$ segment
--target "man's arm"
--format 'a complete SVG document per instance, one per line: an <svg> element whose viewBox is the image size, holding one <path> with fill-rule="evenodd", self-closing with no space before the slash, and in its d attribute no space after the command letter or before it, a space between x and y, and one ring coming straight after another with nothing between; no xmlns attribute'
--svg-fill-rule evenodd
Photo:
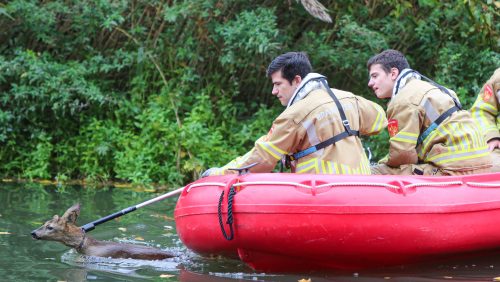
<svg viewBox="0 0 500 282"><path fill-rule="evenodd" d="M361 135L373 135L377 134L384 129L387 125L387 119L386 114L382 107L377 104L362 97L356 96L358 107L358 111L360 119L360 126L359 131Z"/></svg>
<svg viewBox="0 0 500 282"><path fill-rule="evenodd" d="M500 134L499 125L497 124L497 120L499 113L499 99L500 93L493 93L494 89L492 84L486 83L483 87L471 109L470 110L472 116L476 122L488 143L490 150L493 148L498 147L498 139L500 139Z"/></svg>
<svg viewBox="0 0 500 282"><path fill-rule="evenodd" d="M388 157L386 164L392 167L398 167L404 164L414 164L418 162L418 157L416 147L417 142L420 132L420 113L419 108L411 104L406 104L405 106L401 105L388 109L389 123L388 128L390 135L390 145Z"/></svg>
<svg viewBox="0 0 500 282"><path fill-rule="evenodd" d="M202 176L231 174L237 172L228 169L232 168L240 168L254 163L258 163L249 170L252 172L257 172L262 173L267 172L271 172L283 155L288 154L295 145L299 142L297 125L291 120L279 118L273 122L273 125L267 135L263 136L256 141L254 147L244 155L234 159L224 166L219 168L212 168L204 172Z"/></svg>

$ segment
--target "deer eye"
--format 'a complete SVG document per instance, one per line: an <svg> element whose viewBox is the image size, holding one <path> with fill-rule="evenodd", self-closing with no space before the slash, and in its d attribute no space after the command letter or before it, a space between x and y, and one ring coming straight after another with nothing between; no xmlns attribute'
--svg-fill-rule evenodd
<svg viewBox="0 0 500 282"><path fill-rule="evenodd" d="M48 231L49 230L53 230L54 228L51 226L47 226Z"/></svg>

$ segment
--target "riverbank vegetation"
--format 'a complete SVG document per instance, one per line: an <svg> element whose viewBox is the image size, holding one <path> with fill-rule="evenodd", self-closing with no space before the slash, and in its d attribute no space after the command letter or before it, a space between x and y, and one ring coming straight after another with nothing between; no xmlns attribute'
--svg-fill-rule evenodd
<svg viewBox="0 0 500 282"><path fill-rule="evenodd" d="M221 165L250 149L256 139L268 131L272 120L283 109L271 94L271 84L265 76L266 67L274 57L286 51L303 50L309 54L315 71L328 76L330 85L375 100L367 87L366 60L385 48L398 49L407 55L413 68L456 91L466 108L470 107L482 84L500 64L499 45L499 1L370 0L362 1L321 1L328 10L332 24L313 18L297 1L226 1L214 0L178 1L46 1L12 0L0 5L0 175L5 178L70 180L81 179L91 183L115 180L144 184L178 185L193 180L206 168ZM364 140L377 160L386 154L388 134L384 134Z"/></svg>

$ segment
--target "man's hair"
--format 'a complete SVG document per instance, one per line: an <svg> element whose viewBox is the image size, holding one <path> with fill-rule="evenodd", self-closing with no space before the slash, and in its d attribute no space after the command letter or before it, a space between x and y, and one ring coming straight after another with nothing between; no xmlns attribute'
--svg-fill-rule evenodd
<svg viewBox="0 0 500 282"><path fill-rule="evenodd" d="M370 70L371 66L376 64L380 64L385 72L388 73L393 68L397 68L401 74L402 70L406 68L411 68L407 60L404 55L400 52L392 49L388 49L372 57L368 60L367 65L368 70Z"/></svg>
<svg viewBox="0 0 500 282"><path fill-rule="evenodd" d="M268 67L266 74L269 77L276 72L282 70L282 76L286 79L291 83L297 74L303 79L308 73L312 72L312 67L308 58L307 54L304 52L288 52L277 57L272 61Z"/></svg>

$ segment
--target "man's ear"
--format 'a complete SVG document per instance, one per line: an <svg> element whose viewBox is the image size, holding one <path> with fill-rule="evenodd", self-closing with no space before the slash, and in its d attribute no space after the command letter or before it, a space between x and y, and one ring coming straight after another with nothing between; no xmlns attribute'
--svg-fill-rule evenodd
<svg viewBox="0 0 500 282"><path fill-rule="evenodd" d="M391 67L390 74L391 79L395 81L399 75L399 70L397 68L393 67L392 69Z"/></svg>
<svg viewBox="0 0 500 282"><path fill-rule="evenodd" d="M300 84L302 80L301 76L297 75L296 75L293 80L292 83L293 84L294 82L296 86L300 85Z"/></svg>

